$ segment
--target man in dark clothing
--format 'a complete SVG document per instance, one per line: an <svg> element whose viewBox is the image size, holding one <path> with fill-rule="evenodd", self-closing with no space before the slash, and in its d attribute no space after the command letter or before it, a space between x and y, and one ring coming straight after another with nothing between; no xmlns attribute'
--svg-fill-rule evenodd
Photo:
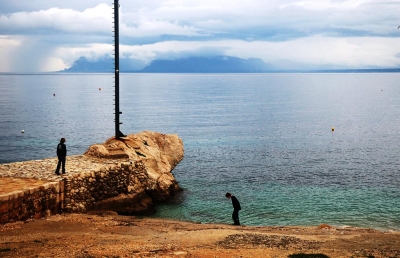
<svg viewBox="0 0 400 258"><path fill-rule="evenodd" d="M61 138L60 142L57 146L57 150L58 162L57 167L55 173L58 175L60 175L59 171L60 169L61 164L62 166L62 173L65 174L65 166L67 151L66 146L64 143L66 142L65 138Z"/></svg>
<svg viewBox="0 0 400 258"><path fill-rule="evenodd" d="M236 197L232 195L228 192L227 194L226 192L226 197L232 200L232 203L234 210L232 214L232 218L234 222L234 225L240 225L239 218L239 212L241 209L240 203Z"/></svg>

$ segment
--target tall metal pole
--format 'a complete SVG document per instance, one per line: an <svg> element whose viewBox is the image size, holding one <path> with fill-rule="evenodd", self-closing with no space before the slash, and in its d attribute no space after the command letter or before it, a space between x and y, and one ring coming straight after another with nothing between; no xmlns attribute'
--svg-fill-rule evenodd
<svg viewBox="0 0 400 258"><path fill-rule="evenodd" d="M123 113L121 111L120 113L119 104L119 7L118 0L114 0L114 46L115 54L114 52L115 58L115 138L118 138L126 136L120 131L120 124L123 124L120 122L119 115Z"/></svg>

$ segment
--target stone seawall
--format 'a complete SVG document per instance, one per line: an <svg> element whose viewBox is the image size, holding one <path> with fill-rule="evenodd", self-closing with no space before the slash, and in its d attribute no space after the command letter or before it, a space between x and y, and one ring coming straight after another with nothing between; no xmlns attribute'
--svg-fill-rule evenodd
<svg viewBox="0 0 400 258"><path fill-rule="evenodd" d="M22 190L18 190L0 195L0 223L5 223L11 221L23 221L32 218L36 219L53 214L60 213L63 208L64 184L64 180L59 182L49 182L42 185Z"/></svg>
<svg viewBox="0 0 400 258"><path fill-rule="evenodd" d="M141 162L124 162L122 163L109 165L99 168L94 171L85 173L77 174L69 178L65 178L65 193L64 206L63 210L69 212L84 212L90 209L107 209L104 202L112 198L120 196L120 199L125 198L125 196L129 196L133 197L145 193L146 189L150 189L153 187L148 185L149 181L146 173L146 169ZM127 207L113 207L117 212L126 210Z"/></svg>
<svg viewBox="0 0 400 258"><path fill-rule="evenodd" d="M102 202L115 197L122 196L129 196L132 198L137 195L143 196L145 189L150 189L153 187L148 185L148 180L145 168L141 162L123 162L121 163L105 164L104 166L96 167L93 171L80 173L68 174L58 178L57 182L34 181L27 179L17 182L23 189L5 193L0 193L0 223L5 223L9 221L19 221L26 220L30 218L38 218L64 212L85 212L91 209L113 209L117 211L126 211L127 207L116 207L110 208L110 205L105 206ZM2 185L16 183L12 178L0 178ZM73 157L74 162L79 162L79 157ZM34 182L37 186L28 186ZM35 162L29 161L30 165Z"/></svg>
<svg viewBox="0 0 400 258"><path fill-rule="evenodd" d="M0 164L0 223L38 218L62 212L84 212L88 210L112 210L124 214L132 214L151 209L153 200L165 200L171 197L180 188L171 172L183 158L183 142L175 135L169 135L145 131L135 135L129 135L125 139L119 140L111 138L103 144L92 145L84 155L67 157L66 167L67 173L59 177L53 173L57 163L57 158L2 164Z"/></svg>

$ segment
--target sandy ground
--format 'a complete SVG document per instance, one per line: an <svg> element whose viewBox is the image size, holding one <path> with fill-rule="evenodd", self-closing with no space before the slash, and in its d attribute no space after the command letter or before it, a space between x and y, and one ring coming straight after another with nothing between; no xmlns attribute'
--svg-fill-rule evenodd
<svg viewBox="0 0 400 258"><path fill-rule="evenodd" d="M101 214L71 214L57 215L33 221L9 223L0 226L0 257L80 257L84 258L101 257L248 257L288 257L292 258L307 257L400 257L400 232L383 232L370 229L350 228L332 228L328 226L302 227L261 227L239 226L216 224L201 224L181 221L121 216L111 213Z"/></svg>

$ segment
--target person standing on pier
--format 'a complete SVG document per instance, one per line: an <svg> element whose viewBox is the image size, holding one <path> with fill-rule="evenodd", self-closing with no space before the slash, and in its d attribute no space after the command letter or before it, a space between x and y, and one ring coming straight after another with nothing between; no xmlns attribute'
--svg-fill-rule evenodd
<svg viewBox="0 0 400 258"><path fill-rule="evenodd" d="M226 192L226 197L232 200L232 203L234 210L232 214L232 218L234 222L233 226L234 225L240 225L239 218L239 212L241 209L240 203L236 197L232 195L228 192L227 194Z"/></svg>
<svg viewBox="0 0 400 258"><path fill-rule="evenodd" d="M60 166L62 166L62 173L65 174L65 166L67 151L66 145L64 143L66 142L65 138L61 138L60 142L57 146L57 150L58 162L57 167L55 173L58 175L60 175L59 170L60 170Z"/></svg>

